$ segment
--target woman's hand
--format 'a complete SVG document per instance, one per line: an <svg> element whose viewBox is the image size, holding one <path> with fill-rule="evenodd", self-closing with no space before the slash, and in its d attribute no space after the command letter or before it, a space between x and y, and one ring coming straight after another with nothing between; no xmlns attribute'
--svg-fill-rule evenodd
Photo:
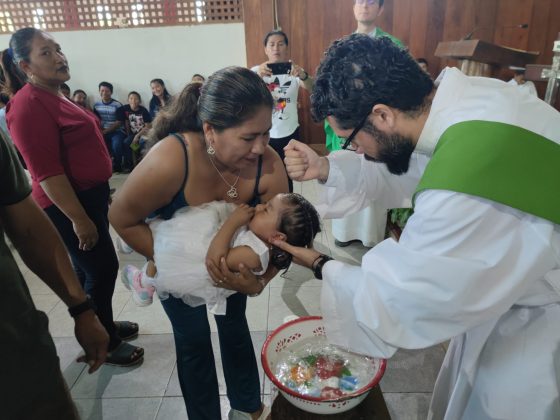
<svg viewBox="0 0 560 420"><path fill-rule="evenodd" d="M300 247L293 246L284 241L273 239L272 244L285 251L291 254L295 263L311 269L313 262L315 262L318 257L322 255L322 254L312 248L308 248Z"/></svg>
<svg viewBox="0 0 560 420"><path fill-rule="evenodd" d="M290 74L293 76L295 76L302 80L305 79L307 79L308 75L306 71L301 67L295 63L292 62L292 68Z"/></svg>
<svg viewBox="0 0 560 420"><path fill-rule="evenodd" d="M224 288L227 289L250 295L260 293L264 286L259 282L258 277L249 270L245 265L241 264L239 266L239 272L237 273L232 272L227 266L225 258L221 258L220 261L219 266L213 261L207 259L207 269L216 287Z"/></svg>
<svg viewBox="0 0 560 420"><path fill-rule="evenodd" d="M268 62L263 62L265 63L260 64L258 68L257 73L261 78L269 76L272 76L272 71L268 66Z"/></svg>
<svg viewBox="0 0 560 420"><path fill-rule="evenodd" d="M97 243L99 237L97 229L95 225L88 216L81 219L72 221L74 231L79 241L79 249L83 251L87 251L92 249Z"/></svg>

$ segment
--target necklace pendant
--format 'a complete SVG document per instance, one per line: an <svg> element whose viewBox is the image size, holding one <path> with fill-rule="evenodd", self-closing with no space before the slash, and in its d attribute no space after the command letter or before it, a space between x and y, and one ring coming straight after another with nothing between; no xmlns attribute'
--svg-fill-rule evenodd
<svg viewBox="0 0 560 420"><path fill-rule="evenodd" d="M230 186L230 188L227 192L227 196L233 199L239 198L238 197L239 195L235 186Z"/></svg>

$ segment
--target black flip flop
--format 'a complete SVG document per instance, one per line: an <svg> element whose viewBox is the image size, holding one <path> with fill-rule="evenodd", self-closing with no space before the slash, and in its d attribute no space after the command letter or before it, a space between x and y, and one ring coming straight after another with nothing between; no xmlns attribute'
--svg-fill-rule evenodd
<svg viewBox="0 0 560 420"><path fill-rule="evenodd" d="M128 343L123 341L116 348L109 352L106 359L105 364L110 365L122 367L126 367L135 365L143 361L144 349L140 347L134 346Z"/></svg>
<svg viewBox="0 0 560 420"><path fill-rule="evenodd" d="M114 323L116 328L116 332L119 338L123 340L130 340L138 336L139 328L138 324L133 322L127 321L114 321Z"/></svg>

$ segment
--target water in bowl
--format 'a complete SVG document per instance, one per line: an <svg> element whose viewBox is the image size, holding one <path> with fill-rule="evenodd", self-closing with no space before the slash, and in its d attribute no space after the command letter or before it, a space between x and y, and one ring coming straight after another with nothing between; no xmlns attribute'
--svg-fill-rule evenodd
<svg viewBox="0 0 560 420"><path fill-rule="evenodd" d="M341 398L355 393L370 383L376 372L373 358L345 351L338 347L328 343L326 336L305 338L282 352L278 357L274 372L277 379L285 386L301 395L331 400Z"/></svg>

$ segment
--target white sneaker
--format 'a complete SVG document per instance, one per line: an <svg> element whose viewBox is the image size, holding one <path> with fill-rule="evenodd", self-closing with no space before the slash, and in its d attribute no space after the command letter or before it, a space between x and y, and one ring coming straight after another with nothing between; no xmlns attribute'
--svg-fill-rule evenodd
<svg viewBox="0 0 560 420"><path fill-rule="evenodd" d="M134 250L119 237L117 237L116 242L118 251L121 253L126 254L131 254L133 251Z"/></svg>
<svg viewBox="0 0 560 420"><path fill-rule="evenodd" d="M252 416L248 413L233 409L231 409L228 414L228 420L252 420ZM271 408L264 404L263 405L263 410L261 414L258 418L257 420L267 420L267 419L271 412Z"/></svg>

